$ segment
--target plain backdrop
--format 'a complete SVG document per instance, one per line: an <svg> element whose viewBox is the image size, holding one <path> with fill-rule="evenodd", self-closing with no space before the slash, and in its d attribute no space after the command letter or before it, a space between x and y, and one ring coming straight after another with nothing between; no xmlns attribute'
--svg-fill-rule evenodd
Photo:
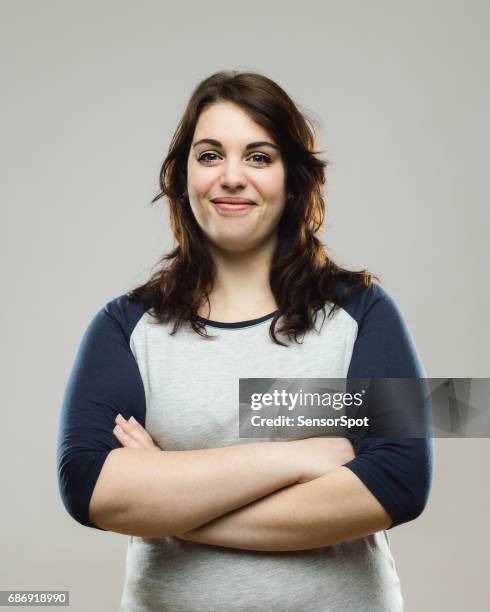
<svg viewBox="0 0 490 612"><path fill-rule="evenodd" d="M107 302L146 279L153 265L172 245L165 203L148 204L157 192L158 171L190 93L200 80L221 69L257 70L277 81L317 123L318 144L328 160L327 223L323 235L331 255L342 265L377 273L406 316L429 377L488 377L488 271L489 187L489 4L485 1L278 1L138 2L2 0L0 5L2 81L1 144L3 240L4 257L2 313L6 426L1 445L2 479L0 589L64 589L70 591L73 612L118 610L123 581L127 536L83 528L64 511L57 488L55 456L57 431L62 396L81 337L92 316ZM420 518L388 532L408 612L487 610L489 596L488 477L489 439L436 439L436 473L429 505Z"/></svg>

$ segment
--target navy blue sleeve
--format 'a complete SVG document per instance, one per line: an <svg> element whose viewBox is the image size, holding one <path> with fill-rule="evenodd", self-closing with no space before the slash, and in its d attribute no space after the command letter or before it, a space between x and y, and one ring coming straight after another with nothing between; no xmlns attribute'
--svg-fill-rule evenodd
<svg viewBox="0 0 490 612"><path fill-rule="evenodd" d="M132 330L143 313L140 307L128 303L126 296L121 296L107 304L94 316L83 336L68 381L63 398L59 426L57 450L57 476L60 495L67 512L78 522L85 526L103 530L90 521L88 512L90 500L99 475L108 454L114 449L122 446L113 433L115 416L120 412L126 419L133 415L144 427L146 406L144 389L138 367L130 348L129 341Z"/></svg>
<svg viewBox="0 0 490 612"><path fill-rule="evenodd" d="M356 457L344 465L354 472L378 500L392 519L391 528L419 517L427 504L433 476L434 452L433 439L429 436L422 438L379 438L359 437L352 440ZM425 372L406 322L393 298L380 285L374 284L369 288L352 297L344 308L358 322L358 331L348 372L348 378L426 378Z"/></svg>

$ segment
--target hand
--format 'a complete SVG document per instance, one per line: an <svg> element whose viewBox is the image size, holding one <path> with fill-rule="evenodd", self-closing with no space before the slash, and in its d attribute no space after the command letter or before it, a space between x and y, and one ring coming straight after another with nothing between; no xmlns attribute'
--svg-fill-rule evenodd
<svg viewBox="0 0 490 612"><path fill-rule="evenodd" d="M113 433L122 445L127 448L144 448L161 451L163 450L157 445L156 445L150 435L142 425L133 417L126 421L119 413L115 420L117 424L113 430Z"/></svg>
<svg viewBox="0 0 490 612"><path fill-rule="evenodd" d="M343 465L355 457L355 453L352 444L348 438L342 437L316 437L292 441L296 448L292 448L292 452L297 452L303 466L304 466L299 483L303 483L322 476L326 473Z"/></svg>

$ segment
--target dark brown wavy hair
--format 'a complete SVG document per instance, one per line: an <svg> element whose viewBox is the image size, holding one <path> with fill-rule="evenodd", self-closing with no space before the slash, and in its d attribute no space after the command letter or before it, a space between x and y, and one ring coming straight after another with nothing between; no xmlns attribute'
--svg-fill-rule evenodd
<svg viewBox="0 0 490 612"><path fill-rule="evenodd" d="M159 323L173 322L172 336L184 322L189 322L195 332L211 340L197 311L204 301L208 303L216 271L215 265L206 247L206 239L192 212L187 194L187 161L197 121L203 110L212 104L224 101L235 103L273 137L281 152L287 172L286 189L292 196L287 202L278 226L278 239L271 265L269 281L272 293L278 306L270 325L269 335L276 344L288 346L275 335L281 333L298 343L298 337L315 327L316 312L322 311L325 319L325 308L328 301L330 318L351 292L369 287L375 277L367 271L349 271L335 264L316 235L324 222L325 204L322 192L328 162L315 157L313 124L279 85L264 75L254 72L220 71L201 81L193 92L173 137L159 176L160 190L151 203L167 196L171 226L176 247L158 261L157 268L147 282L126 294L130 300L140 300ZM281 326L276 331L276 324L282 316Z"/></svg>

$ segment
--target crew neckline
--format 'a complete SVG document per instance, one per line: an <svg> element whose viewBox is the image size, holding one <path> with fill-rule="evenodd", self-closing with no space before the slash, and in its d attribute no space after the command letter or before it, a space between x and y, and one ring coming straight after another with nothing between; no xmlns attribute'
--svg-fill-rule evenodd
<svg viewBox="0 0 490 612"><path fill-rule="evenodd" d="M273 312L258 318L243 321L235 322L222 322L209 319L197 315L197 318L207 326L215 327L224 329L228 329L243 328L252 326L266 321L273 318L273 316L279 311L275 310Z"/></svg>

